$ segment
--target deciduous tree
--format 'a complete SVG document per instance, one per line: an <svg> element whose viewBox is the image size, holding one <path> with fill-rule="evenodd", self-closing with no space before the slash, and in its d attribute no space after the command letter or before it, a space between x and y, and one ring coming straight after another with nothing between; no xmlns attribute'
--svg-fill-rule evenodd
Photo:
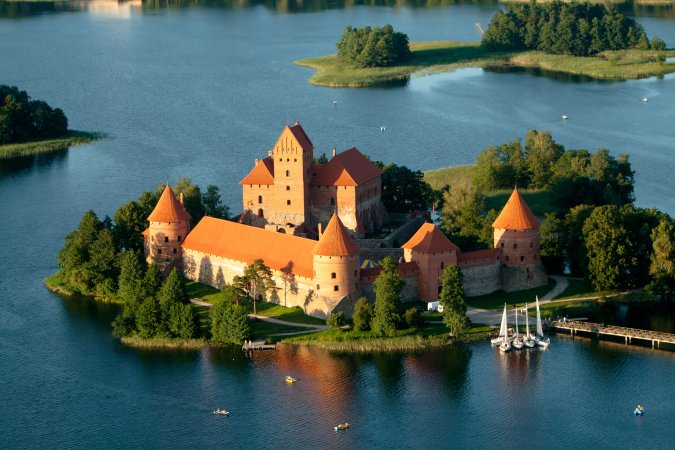
<svg viewBox="0 0 675 450"><path fill-rule="evenodd" d="M375 334L381 336L394 336L396 329L396 325L400 318L399 313L402 289L406 283L399 277L398 266L392 258L386 257L382 262L382 270L374 282L375 288L375 302L374 315L371 326Z"/></svg>
<svg viewBox="0 0 675 450"><path fill-rule="evenodd" d="M457 266L451 265L444 270L441 291L439 295L439 304L443 305L443 321L450 331L450 336L456 336L463 331L469 326L470 322L466 314L467 307L465 301L465 296L463 284L463 275Z"/></svg>

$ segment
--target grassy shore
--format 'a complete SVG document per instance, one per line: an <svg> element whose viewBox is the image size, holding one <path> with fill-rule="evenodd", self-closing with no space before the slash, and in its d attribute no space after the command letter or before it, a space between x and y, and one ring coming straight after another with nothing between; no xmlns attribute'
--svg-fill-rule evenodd
<svg viewBox="0 0 675 450"><path fill-rule="evenodd" d="M48 290L63 296L73 297L77 297L77 296L89 298L100 302L122 304L115 296L109 296L103 297L92 294L77 294L70 291L63 285L58 273L48 277L43 282Z"/></svg>
<svg viewBox="0 0 675 450"><path fill-rule="evenodd" d="M71 130L67 134L61 138L12 144L0 145L0 159L5 158L11 158L21 156L25 156L49 152L62 149L68 147L82 145L105 137L105 135L100 133L93 133Z"/></svg>
<svg viewBox="0 0 675 450"><path fill-rule="evenodd" d="M608 51L593 57L578 57L562 55L550 55L535 51L519 52L490 52L481 48L479 42L443 41L410 43L412 58L404 64L381 68L356 68L352 65L339 59L336 54L326 56L295 61L298 65L312 68L317 71L309 80L311 84L334 87L365 87L381 85L410 77L445 72L451 72L462 67L516 67L529 68L534 67L550 71L587 76L598 79L618 80L643 78L675 72L675 63L657 63L657 52L634 50ZM665 56L675 56L675 49L662 52Z"/></svg>
<svg viewBox="0 0 675 450"><path fill-rule="evenodd" d="M197 350L211 346L207 341L200 339L159 338L143 338L136 336L129 336L121 338L121 343L126 346L139 349L149 349L162 350L166 349L175 350Z"/></svg>
<svg viewBox="0 0 675 450"><path fill-rule="evenodd" d="M427 326L420 328L411 328L397 331L395 337L385 338L377 337L371 332L358 332L351 330L334 329L283 339L281 343L295 345L308 345L334 351L357 352L406 351L412 351L447 346L455 343L484 338L493 333L492 327L481 325L472 325L470 330L455 339L449 337L447 328L443 326Z"/></svg>

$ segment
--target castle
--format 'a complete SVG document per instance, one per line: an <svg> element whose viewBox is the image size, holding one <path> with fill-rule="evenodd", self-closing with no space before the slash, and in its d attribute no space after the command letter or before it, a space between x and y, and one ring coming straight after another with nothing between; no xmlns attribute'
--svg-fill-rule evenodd
<svg viewBox="0 0 675 450"><path fill-rule="evenodd" d="M353 305L361 295L372 295L373 282L380 272L379 268L361 269L361 250L354 237L362 237L366 231L378 229L386 218L386 212L381 202L381 171L354 147L338 155L334 150L331 160L321 164L313 160L313 145L298 122L291 127L286 126L277 142L266 158L256 161L254 168L242 181L244 212L236 222L205 216L191 231L189 215L168 185L148 218L149 226L143 233L147 261L156 263L164 273L172 267L178 267L187 278L218 287L231 282L234 276L242 275L245 267L256 259L262 259L271 270L278 289L260 294L258 300L302 307L308 315L323 317L340 310L350 313ZM509 292L547 284L547 277L540 259L539 222L518 191L514 191L494 223L494 248L463 253L433 224L425 222L403 246L399 266L400 277L406 281L404 300L434 301L438 298L443 270L450 265L456 265L462 270L466 295L482 295L501 289ZM307 238L316 233L318 240Z"/></svg>

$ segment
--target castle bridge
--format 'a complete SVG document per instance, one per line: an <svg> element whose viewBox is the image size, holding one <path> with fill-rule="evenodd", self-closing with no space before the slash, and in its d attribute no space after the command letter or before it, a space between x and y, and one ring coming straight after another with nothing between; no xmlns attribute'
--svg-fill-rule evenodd
<svg viewBox="0 0 675 450"><path fill-rule="evenodd" d="M671 350L675 350L675 334L609 325L589 322L571 321L553 321L548 324L548 328L559 331L569 331L570 335L574 336L579 334L592 337L599 339L602 337L613 339L620 338L624 339L625 344L632 344L633 339L641 343L651 343L652 348L661 348L661 344L667 344L662 348Z"/></svg>

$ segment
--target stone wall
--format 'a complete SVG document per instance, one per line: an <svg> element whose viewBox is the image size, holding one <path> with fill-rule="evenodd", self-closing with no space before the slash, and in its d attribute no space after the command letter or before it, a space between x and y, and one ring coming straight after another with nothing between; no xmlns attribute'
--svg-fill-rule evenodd
<svg viewBox="0 0 675 450"><path fill-rule="evenodd" d="M547 275L542 263L533 264L514 266L503 266L500 279L502 289L507 292L524 290L546 285L548 281Z"/></svg>
<svg viewBox="0 0 675 450"><path fill-rule="evenodd" d="M463 283L465 291L465 295L470 297L484 295L494 292L500 289L500 270L502 265L500 261L496 261L491 264L471 267L466 267L461 269L464 279Z"/></svg>

